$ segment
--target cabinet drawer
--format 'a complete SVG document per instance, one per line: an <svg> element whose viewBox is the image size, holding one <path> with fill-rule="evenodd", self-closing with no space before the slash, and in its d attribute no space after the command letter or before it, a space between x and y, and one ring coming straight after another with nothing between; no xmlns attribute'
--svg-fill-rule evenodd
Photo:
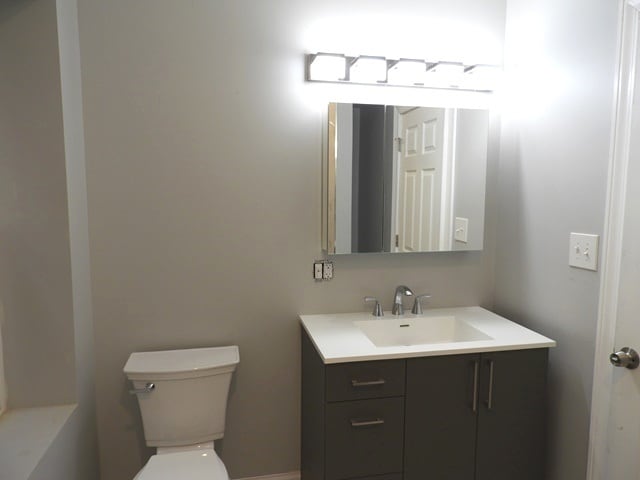
<svg viewBox="0 0 640 480"><path fill-rule="evenodd" d="M388 361L377 361L336 364L327 366L326 373L326 397L328 402L339 401L391 397L404 395L405 381L405 360L390 360Z"/></svg>
<svg viewBox="0 0 640 480"><path fill-rule="evenodd" d="M365 477L402 472L403 456L402 449L403 443L404 397L390 398L333 403L326 406L326 480L336 480L359 477Z"/></svg>

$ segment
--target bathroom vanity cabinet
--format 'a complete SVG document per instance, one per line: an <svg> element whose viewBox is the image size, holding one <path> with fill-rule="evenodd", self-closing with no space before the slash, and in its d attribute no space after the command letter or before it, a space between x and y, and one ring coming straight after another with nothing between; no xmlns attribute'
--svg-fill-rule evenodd
<svg viewBox="0 0 640 480"><path fill-rule="evenodd" d="M405 407L406 412L405 433L404 480L422 480L426 478L460 480L468 479L483 480L543 480L544 474L547 349L532 349L407 359Z"/></svg>
<svg viewBox="0 0 640 480"><path fill-rule="evenodd" d="M325 364L304 330L302 336L302 480L429 480L543 480L544 473L547 348L530 349Z"/></svg>

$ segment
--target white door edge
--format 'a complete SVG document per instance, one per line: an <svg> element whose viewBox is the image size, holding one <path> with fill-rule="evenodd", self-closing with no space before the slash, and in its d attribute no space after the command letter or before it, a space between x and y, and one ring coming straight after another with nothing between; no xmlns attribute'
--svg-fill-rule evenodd
<svg viewBox="0 0 640 480"><path fill-rule="evenodd" d="M399 143L401 136L400 117L397 106L393 108L393 122L394 130L393 132L394 140L392 160L392 192L399 192L399 162L401 153L398 147L401 143L395 144L397 138ZM392 214L391 223L391 229L390 250L393 252L399 252L399 246L395 244L399 233L399 203L398 195L394 194L391 195L392 201L392 206L391 210Z"/></svg>
<svg viewBox="0 0 640 480"><path fill-rule="evenodd" d="M619 19L618 60L614 98L613 126L608 174L607 201L604 228L603 254L595 352L588 457L587 480L606 480L606 453L613 367L609 364L608 357L614 348L624 220L626 186L629 157L630 135L635 77L635 61L638 44L638 11L623 0L619 0Z"/></svg>
<svg viewBox="0 0 640 480"><path fill-rule="evenodd" d="M444 132L442 172L441 209L440 215L439 250L453 250L454 221L453 220L455 185L456 141L458 109L446 108L444 116Z"/></svg>

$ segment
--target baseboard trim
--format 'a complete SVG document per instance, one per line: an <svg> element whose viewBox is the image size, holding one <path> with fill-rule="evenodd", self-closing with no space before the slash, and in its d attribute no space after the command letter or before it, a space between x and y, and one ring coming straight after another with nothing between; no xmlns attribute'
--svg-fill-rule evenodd
<svg viewBox="0 0 640 480"><path fill-rule="evenodd" d="M276 474L272 474L263 476L247 477L240 479L235 480L300 480L300 471L295 471L293 472L282 473Z"/></svg>

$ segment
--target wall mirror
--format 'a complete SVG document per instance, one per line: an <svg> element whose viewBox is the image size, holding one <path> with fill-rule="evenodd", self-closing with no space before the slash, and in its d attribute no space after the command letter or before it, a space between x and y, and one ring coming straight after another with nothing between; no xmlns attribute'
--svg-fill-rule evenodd
<svg viewBox="0 0 640 480"><path fill-rule="evenodd" d="M489 114L488 110L472 109L344 103L330 103L328 110L325 192L325 211L324 246L329 254L342 254L384 252L389 253L482 250L483 245Z"/></svg>

